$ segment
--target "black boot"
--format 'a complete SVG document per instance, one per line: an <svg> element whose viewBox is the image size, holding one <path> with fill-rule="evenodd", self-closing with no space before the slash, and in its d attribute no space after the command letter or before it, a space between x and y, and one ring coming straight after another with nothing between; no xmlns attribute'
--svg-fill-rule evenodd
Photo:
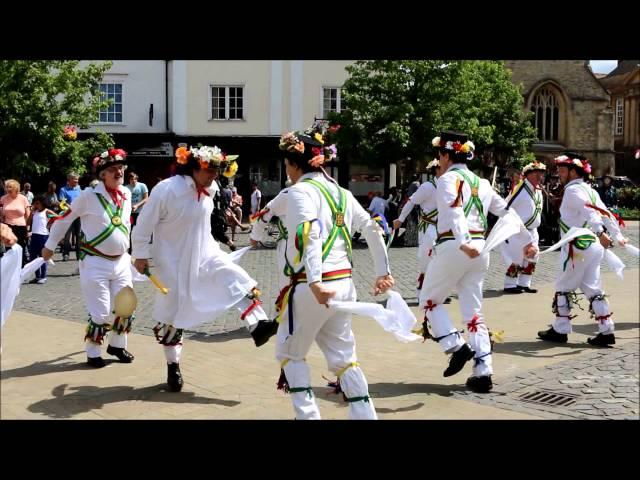
<svg viewBox="0 0 640 480"><path fill-rule="evenodd" d="M278 322L274 320L260 320L255 328L251 332L251 336L253 337L256 347L259 347L267 342L271 336L275 335L278 329Z"/></svg>
<svg viewBox="0 0 640 480"><path fill-rule="evenodd" d="M460 349L452 354L449 363L449 365L443 374L444 377L448 377L460 372L466 363L468 361L472 359L475 353L466 342Z"/></svg>
<svg viewBox="0 0 640 480"><path fill-rule="evenodd" d="M490 375L488 376L472 376L468 378L466 382L466 386L471 390L476 393L488 393L492 388L492 380Z"/></svg>
<svg viewBox="0 0 640 480"><path fill-rule="evenodd" d="M107 365L102 357L88 357L87 360L87 364L92 367L97 368L101 368Z"/></svg>
<svg viewBox="0 0 640 480"><path fill-rule="evenodd" d="M451 301L451 297L447 297L443 302L443 304L450 304L452 300Z"/></svg>
<svg viewBox="0 0 640 480"><path fill-rule="evenodd" d="M183 380L178 363L168 363L168 374L167 381L170 391L175 392L181 392L183 385Z"/></svg>
<svg viewBox="0 0 640 480"><path fill-rule="evenodd" d="M604 347L615 344L615 337L613 333L608 334L598 333L596 336L587 340L588 343L593 346Z"/></svg>
<svg viewBox="0 0 640 480"><path fill-rule="evenodd" d="M533 289L529 287L522 287L521 285L520 290L521 288L523 292L530 293L537 293L538 291L537 289Z"/></svg>
<svg viewBox="0 0 640 480"><path fill-rule="evenodd" d="M566 343L568 339L568 334L561 334L557 332L551 326L548 330L544 331L538 331L538 338L547 341L558 343Z"/></svg>
<svg viewBox="0 0 640 480"><path fill-rule="evenodd" d="M119 359L121 363L130 363L134 360L134 356L124 348L119 348L109 345L107 349L107 353L111 355L115 356Z"/></svg>
<svg viewBox="0 0 640 480"><path fill-rule="evenodd" d="M504 288L504 293L511 294L519 294L523 293L523 290L519 287L515 286L517 287L514 287Z"/></svg>

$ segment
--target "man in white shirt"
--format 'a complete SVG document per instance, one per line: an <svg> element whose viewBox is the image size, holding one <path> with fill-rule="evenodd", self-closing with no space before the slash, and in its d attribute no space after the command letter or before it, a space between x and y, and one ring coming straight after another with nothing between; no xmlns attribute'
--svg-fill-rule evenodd
<svg viewBox="0 0 640 480"><path fill-rule="evenodd" d="M252 183L251 204L251 215L255 215L256 213L260 211L261 205L261 201L262 195L256 183Z"/></svg>
<svg viewBox="0 0 640 480"><path fill-rule="evenodd" d="M351 314L336 311L328 305L330 299L349 301L356 301L355 287L352 280L351 243L351 228L361 230L367 240L374 261L376 276L373 293L382 293L393 286L394 281L389 272L389 266L381 228L360 205L349 191L338 186L321 168L327 158L321 141L294 131L281 137L280 148L285 151L285 166L288 175L295 184L288 189L286 224L291 240L287 242L286 261L290 274L290 285L281 292L283 320L277 332L276 357L282 367L279 387L290 393L297 419L320 419L320 413L312 391L309 368L305 360L314 340L325 356L329 370L337 375L340 387L349 404L349 419L377 419L376 412L369 394L367 381L357 361L354 336L351 327Z"/></svg>
<svg viewBox="0 0 640 480"><path fill-rule="evenodd" d="M577 303L575 291L579 287L589 300L589 311L598 323L599 333L587 342L593 346L604 347L615 344L614 324L608 302L605 297L600 274L600 264L604 255L604 249L613 247L615 241L622 247L629 241L621 234L616 218L606 207L595 190L588 185L583 179L591 173L591 167L585 157L574 152L566 152L555 159L561 183L565 186L560 211L560 229L564 235L572 227L591 229L593 234L581 235L562 247L560 258L560 272L556 281L556 288L552 308L555 318L551 327L547 330L538 332L538 337L543 340L558 343L566 343L572 330L571 321L571 307Z"/></svg>
<svg viewBox="0 0 640 480"><path fill-rule="evenodd" d="M518 234L506 240L502 246L502 252L503 258L508 266L505 276L504 285L504 292L509 294L536 293L536 289L530 288L533 275L538 258L526 259L521 248L532 240L537 249L539 237L536 229L540 226L543 201L542 191L539 186L541 182L541 178L547 167L543 163L533 162L524 167L522 172L525 178L518 184L514 190L506 199L507 205L516 212L531 235Z"/></svg>
<svg viewBox="0 0 640 480"><path fill-rule="evenodd" d="M481 311L483 298L482 286L489 264L489 255L480 255L484 246L487 227L487 211L500 217L510 214L505 201L496 193L486 179L481 179L468 169L467 163L473 158L474 144L468 140L466 135L458 132L446 131L432 141L433 146L438 149L440 165L444 173L438 178L436 192L438 216L437 229L438 235L434 249L436 255L429 264L419 302L425 311L425 321L423 325L423 335L438 342L445 353L451 354L448 368L444 372L445 378L458 373L470 359L474 359L473 375L465 383L473 392L486 393L492 389L492 361L490 336ZM462 316L468 335L468 344L451 322L443 303L453 288L457 289ZM537 253L530 243L525 248L527 258ZM522 232L528 232L515 213L511 213L515 221L519 221ZM428 331L431 326L433 335Z"/></svg>
<svg viewBox="0 0 640 480"><path fill-rule="evenodd" d="M116 316L113 323L109 322L115 296L125 287L132 288L131 261L128 253L131 209L131 193L123 185L126 166L126 151L119 149L111 149L94 158L93 165L100 180L95 188L82 190L61 217L56 218L42 252L42 256L46 262L51 258L57 245L76 219L80 219L84 239L79 248L79 268L81 288L90 317L85 337L85 348L90 366L97 368L105 367L105 363L101 356L101 344L110 331L107 353L115 356L123 363L131 363L135 357L127 350L127 337L135 315L125 318Z"/></svg>
<svg viewBox="0 0 640 480"><path fill-rule="evenodd" d="M423 284L425 274L428 264L432 257L432 248L435 242L437 234L436 226L437 222L436 180L442 174L438 159L434 159L427 166L427 172L432 175L432 178L422 184L414 193L405 204L398 218L393 221L394 230L398 230L402 224L411 213L417 204L420 208L420 217L418 225L418 252L417 250L418 264L417 297L419 297Z"/></svg>
<svg viewBox="0 0 640 480"><path fill-rule="evenodd" d="M218 191L217 176L221 173L227 175L234 171L235 155L226 155L217 147L203 146L198 148L181 147L176 150L177 174L158 183L153 189L132 233L132 254L136 258L134 266L141 273L149 271L149 259L153 258L158 278L169 289L167 294L156 293L153 316L157 323L153 330L159 344L163 346L167 367L167 383L170 391L181 391L184 383L179 364L181 359L184 329L211 321L229 309L236 308L258 347L275 333L274 322L269 320L261 306L256 282L222 250L211 234L211 216L214 206L212 198Z"/></svg>

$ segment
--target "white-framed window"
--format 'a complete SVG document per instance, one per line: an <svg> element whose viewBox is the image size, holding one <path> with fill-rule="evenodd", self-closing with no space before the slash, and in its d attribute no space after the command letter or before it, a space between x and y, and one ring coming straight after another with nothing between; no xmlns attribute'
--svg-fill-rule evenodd
<svg viewBox="0 0 640 480"><path fill-rule="evenodd" d="M230 86L210 85L211 112L210 118L214 120L244 120L244 86Z"/></svg>
<svg viewBox="0 0 640 480"><path fill-rule="evenodd" d="M101 100L110 100L110 104L106 108L99 111L99 116L98 121L101 123L123 123L123 83L112 82L108 83L99 83L99 86Z"/></svg>
<svg viewBox="0 0 640 480"><path fill-rule="evenodd" d="M338 113L347 109L346 103L342 97L342 88L336 87L323 87L323 94L322 103L323 107L322 114L322 118L327 119L330 112L336 112Z"/></svg>
<svg viewBox="0 0 640 480"><path fill-rule="evenodd" d="M615 135L623 135L624 121L624 98L616 98L616 104L615 131Z"/></svg>
<svg viewBox="0 0 640 480"><path fill-rule="evenodd" d="M559 134L560 114L560 105L555 93L552 89L543 86L536 94L531 105L531 109L535 115L534 126L536 128L538 139L543 142L558 141Z"/></svg>

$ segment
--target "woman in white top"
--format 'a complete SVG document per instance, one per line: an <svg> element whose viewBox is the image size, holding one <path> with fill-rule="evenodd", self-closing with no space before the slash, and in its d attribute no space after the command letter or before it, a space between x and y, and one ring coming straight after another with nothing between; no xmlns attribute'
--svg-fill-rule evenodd
<svg viewBox="0 0 640 480"><path fill-rule="evenodd" d="M49 220L48 216L54 217L58 215L45 207L45 200L44 196L39 196L34 199L32 206L33 210L30 218L31 228L31 240L29 246L31 260L35 260L37 257L41 256L41 252L49 236L49 232L47 225ZM29 283L46 284L47 265L45 262L35 273L35 279Z"/></svg>

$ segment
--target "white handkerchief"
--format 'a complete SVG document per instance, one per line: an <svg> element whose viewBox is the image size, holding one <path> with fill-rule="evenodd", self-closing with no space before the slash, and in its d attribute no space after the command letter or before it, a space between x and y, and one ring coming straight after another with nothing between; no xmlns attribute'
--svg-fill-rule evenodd
<svg viewBox="0 0 640 480"><path fill-rule="evenodd" d="M638 248L628 243L624 245L624 247L627 252L632 255L636 257L638 257L640 252Z"/></svg>
<svg viewBox="0 0 640 480"><path fill-rule="evenodd" d="M487 254L494 248L499 245L512 236L520 232L522 222L518 216L511 211L510 211L498 220L494 226L490 234L487 238L481 254Z"/></svg>
<svg viewBox="0 0 640 480"><path fill-rule="evenodd" d="M251 249L251 246L246 246L248 247L245 247L230 253L229 255L234 263L238 264L240 259L245 253Z"/></svg>
<svg viewBox="0 0 640 480"><path fill-rule="evenodd" d="M417 323L415 316L398 292L389 291L389 297L386 308L377 303L340 301L330 300L329 306L341 311L373 318L386 331L392 333L397 340L403 343L406 343L417 340L422 340L422 336L412 333L411 330Z"/></svg>

